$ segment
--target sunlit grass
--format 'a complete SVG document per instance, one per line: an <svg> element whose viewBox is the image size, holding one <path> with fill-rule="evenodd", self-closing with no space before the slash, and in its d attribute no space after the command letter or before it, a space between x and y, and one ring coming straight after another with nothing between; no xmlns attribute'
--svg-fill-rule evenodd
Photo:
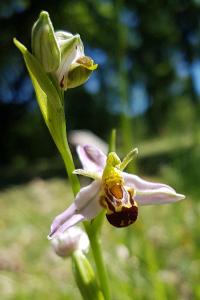
<svg viewBox="0 0 200 300"><path fill-rule="evenodd" d="M200 230L199 221L200 203L192 201L188 196L187 200L175 204L162 206L142 207L139 212L139 218L135 225L125 229L112 228L106 221L103 230L103 242L104 254L109 273L113 300L152 299L200 299L199 279L200 275L200 256L199 252L200 240ZM79 293L72 276L70 260L62 260L53 253L49 242L46 238L52 218L66 207L72 200L72 194L69 186L65 180L56 178L47 181L36 179L27 184L12 187L0 193L0 210L1 214L0 223L1 234L0 261L0 283L1 299L56 299L80 299Z"/></svg>

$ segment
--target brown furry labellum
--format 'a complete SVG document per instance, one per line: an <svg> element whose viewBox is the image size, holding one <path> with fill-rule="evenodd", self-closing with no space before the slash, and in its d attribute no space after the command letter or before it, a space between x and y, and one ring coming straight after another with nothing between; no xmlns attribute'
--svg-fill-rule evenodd
<svg viewBox="0 0 200 300"><path fill-rule="evenodd" d="M103 207L104 206L107 210L106 217L110 224L116 227L126 227L130 225L136 221L138 214L138 210L137 203L133 200L134 194L134 190L125 188L121 183L116 183L112 185L106 185L104 189L105 194L102 196L100 201Z"/></svg>

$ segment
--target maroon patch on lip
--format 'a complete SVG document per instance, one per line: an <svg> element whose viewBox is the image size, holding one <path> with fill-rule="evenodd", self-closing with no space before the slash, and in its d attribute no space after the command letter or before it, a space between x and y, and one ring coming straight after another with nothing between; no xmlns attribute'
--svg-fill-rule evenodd
<svg viewBox="0 0 200 300"><path fill-rule="evenodd" d="M120 212L114 212L111 214L106 214L107 219L111 225L112 225L116 227L126 227L130 225L136 221L138 214L138 208L137 206L133 206L129 208L125 207L124 206Z"/></svg>

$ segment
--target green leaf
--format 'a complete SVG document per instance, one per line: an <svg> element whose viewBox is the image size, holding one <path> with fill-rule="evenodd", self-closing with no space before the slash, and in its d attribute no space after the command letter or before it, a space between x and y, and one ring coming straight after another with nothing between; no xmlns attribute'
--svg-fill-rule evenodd
<svg viewBox="0 0 200 300"><path fill-rule="evenodd" d="M45 72L35 57L27 50L25 46L15 39L14 38L14 43L21 52L23 56L27 68L33 84L37 98L38 103L40 108L46 124L61 154L65 151L66 145L66 130L64 108L62 102L61 95L58 91L55 86L51 80Z"/></svg>
<svg viewBox="0 0 200 300"><path fill-rule="evenodd" d="M79 182L76 175L72 174L74 169L74 165L70 150L68 145L66 133L66 125L63 100L63 96L62 92L58 87L54 79L49 77L45 72L36 58L27 50L25 46L20 43L17 39L13 39L15 44L22 54L34 87L38 103L46 124L57 147L64 161L69 178L72 184L72 188L75 195L78 192L80 187Z"/></svg>

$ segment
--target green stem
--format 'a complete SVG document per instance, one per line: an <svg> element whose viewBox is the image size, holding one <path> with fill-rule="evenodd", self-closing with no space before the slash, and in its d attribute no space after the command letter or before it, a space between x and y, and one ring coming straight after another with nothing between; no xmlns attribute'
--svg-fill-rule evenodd
<svg viewBox="0 0 200 300"><path fill-rule="evenodd" d="M65 166L69 179L69 181L70 181L74 196L78 193L80 189L80 184L77 175L73 174L73 172L75 169L74 163L73 160L69 146L67 141L66 140L65 151L62 151L62 156Z"/></svg>
<svg viewBox="0 0 200 300"><path fill-rule="evenodd" d="M91 247L93 254L100 284L105 300L110 300L110 296L109 285L108 277L103 258L102 251L101 243L99 235L99 228L102 226L95 226L95 224L90 224L89 222L85 222L85 228L87 233L90 240ZM80 189L80 185L77 177L73 174L72 173L74 169L74 164L72 156L69 147L69 145L65 152L62 153L62 155L65 165L69 178L72 188L74 195L76 195Z"/></svg>
<svg viewBox="0 0 200 300"><path fill-rule="evenodd" d="M116 129L112 129L110 136L109 145L109 152L115 152L116 150Z"/></svg>
<svg viewBox="0 0 200 300"><path fill-rule="evenodd" d="M89 222L85 222L85 228L87 233L90 240L91 247L93 254L94 259L101 288L104 295L105 300L110 300L109 282L108 279L107 273L103 258L102 251L101 243L99 235L100 227L99 223L97 227L96 225L95 227L96 223L94 219L94 224L90 224ZM72 173L74 169L74 165L72 156L69 147L69 145L65 152L62 155L65 165L69 178L72 188L74 195L76 195L80 189L78 178L73 174ZM102 216L98 216L102 221Z"/></svg>
<svg viewBox="0 0 200 300"><path fill-rule="evenodd" d="M89 222L85 222L84 225L89 238L97 270L98 276L105 300L110 300L111 298L110 293L108 276L106 268L104 262L102 252L102 246L100 238L100 234L103 221L103 220L105 216L105 211L103 211L93 220L92 224L89 224ZM109 143L109 152L115 151L116 147L116 130L112 129L110 136Z"/></svg>
<svg viewBox="0 0 200 300"><path fill-rule="evenodd" d="M103 222L99 222L97 225L94 219L94 224L90 224L89 222L85 222L85 228L87 233L90 240L93 255L95 262L99 280L102 291L104 295L105 300L110 300L109 284L106 269L104 263L102 252L101 244L99 235L101 226L99 224ZM74 196L79 192L80 188L80 184L77 175L73 174L73 172L75 168L72 155L68 144L67 137L66 138L64 147L60 151L62 156L69 179L71 184L74 195ZM102 220L102 216L99 216L96 218L100 217L100 220ZM115 137L113 137L113 140L115 140ZM115 133L112 134L115 136Z"/></svg>
<svg viewBox="0 0 200 300"><path fill-rule="evenodd" d="M74 196L79 192L80 188L80 183L78 178L76 174L72 174L75 169L75 167L72 155L69 146L67 138L66 126L65 113L61 121L62 123L61 129L62 127L62 131L61 134L63 138L63 142L62 145L59 145L58 148L63 159L68 176L69 180L70 181ZM63 113L64 111L64 93L60 93L60 96L63 107Z"/></svg>
<svg viewBox="0 0 200 300"><path fill-rule="evenodd" d="M99 230L98 232L93 230L92 225L86 224L85 223L85 227L89 237L92 250L97 270L98 276L100 283L101 288L104 295L105 300L109 300L111 299L110 295L109 282L106 268L104 262L102 252L102 246L99 234Z"/></svg>

